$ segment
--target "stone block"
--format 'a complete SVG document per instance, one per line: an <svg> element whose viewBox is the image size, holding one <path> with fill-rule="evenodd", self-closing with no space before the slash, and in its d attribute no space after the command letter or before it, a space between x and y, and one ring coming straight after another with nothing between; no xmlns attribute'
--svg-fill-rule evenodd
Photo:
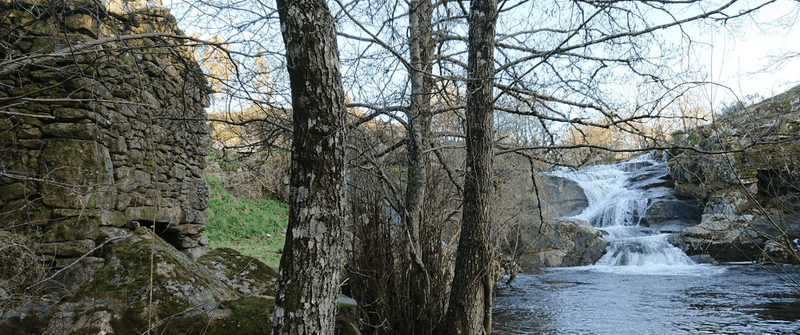
<svg viewBox="0 0 800 335"><path fill-rule="evenodd" d="M97 236L97 229L99 222L98 218L76 217L54 220L46 225L44 233L42 237L42 242L61 242L77 240L94 240Z"/></svg>
<svg viewBox="0 0 800 335"><path fill-rule="evenodd" d="M89 118L89 113L93 113L82 109L72 108L56 108L54 111L55 117L57 121L77 121Z"/></svg>
<svg viewBox="0 0 800 335"><path fill-rule="evenodd" d="M17 142L20 146L21 146L25 148L32 149L39 149L43 148L46 144L46 140L40 139L22 139ZM35 154L38 156L40 152L37 150ZM29 151L29 155L35 155L30 151Z"/></svg>
<svg viewBox="0 0 800 335"><path fill-rule="evenodd" d="M203 210L198 210L190 208L184 209L185 217L185 222L188 223L200 224L203 225L207 223L208 219L207 213Z"/></svg>
<svg viewBox="0 0 800 335"><path fill-rule="evenodd" d="M32 193L32 190L23 183L22 182L18 182L13 184L0 187L0 198L5 202L26 197Z"/></svg>
<svg viewBox="0 0 800 335"><path fill-rule="evenodd" d="M181 249L187 249L196 247L200 246L198 240L190 236L183 235L179 235L172 239L171 244L175 245L176 248Z"/></svg>
<svg viewBox="0 0 800 335"><path fill-rule="evenodd" d="M169 232L183 235L197 235L205 231L205 226L200 224L180 224L178 225L174 225L168 228Z"/></svg>
<svg viewBox="0 0 800 335"><path fill-rule="evenodd" d="M99 24L92 16L85 14L75 14L66 17L64 22L67 28L72 31L75 32L88 35L94 38L98 38L98 30Z"/></svg>
<svg viewBox="0 0 800 335"><path fill-rule="evenodd" d="M192 261L196 261L201 257L209 252L209 248L205 246L200 246L196 247L182 250L180 251L182 252L188 256Z"/></svg>
<svg viewBox="0 0 800 335"><path fill-rule="evenodd" d="M126 236L132 233L132 231L128 229L115 227L101 226L98 229L97 242L101 243L107 240L114 238Z"/></svg>
<svg viewBox="0 0 800 335"><path fill-rule="evenodd" d="M197 237L198 244L201 246L205 246L209 244L210 243L209 238L205 235L199 235L201 236Z"/></svg>
<svg viewBox="0 0 800 335"><path fill-rule="evenodd" d="M78 216L87 217L91 217L95 218L100 216L99 211L92 209L83 209L61 208L57 208L52 211L56 217L61 217L65 218L70 217L80 217Z"/></svg>
<svg viewBox="0 0 800 335"><path fill-rule="evenodd" d="M157 208L153 206L141 206L139 207L128 207L125 211L126 216L131 220L152 221L160 222L177 223L185 222L185 217L182 209L178 207L165 207Z"/></svg>
<svg viewBox="0 0 800 335"><path fill-rule="evenodd" d="M37 139L42 137L42 132L39 128L28 126L26 126L19 130L17 134L18 139Z"/></svg>
<svg viewBox="0 0 800 335"><path fill-rule="evenodd" d="M49 137L56 138L72 139L91 140L95 138L96 128L95 124L91 123L54 123L43 126L43 133Z"/></svg>
<svg viewBox="0 0 800 335"><path fill-rule="evenodd" d="M72 240L72 241L45 243L38 243L37 246L39 254L52 255L60 257L76 257L81 256L90 251L96 246L94 240Z"/></svg>
<svg viewBox="0 0 800 335"><path fill-rule="evenodd" d="M115 206L115 208L119 211L123 211L130 205L131 201L131 197L129 194L125 193L118 193L117 198L117 202Z"/></svg>

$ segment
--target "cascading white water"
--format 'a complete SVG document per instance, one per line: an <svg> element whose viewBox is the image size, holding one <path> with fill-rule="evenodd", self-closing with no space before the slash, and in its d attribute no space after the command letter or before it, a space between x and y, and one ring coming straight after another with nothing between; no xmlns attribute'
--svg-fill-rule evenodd
<svg viewBox="0 0 800 335"><path fill-rule="evenodd" d="M584 189L589 206L573 218L585 220L591 225L601 229L608 234L603 238L609 243L606 254L594 265L600 267L616 267L620 266L653 268L689 266L695 264L686 254L668 242L669 234L654 233L639 226L640 221L653 203L673 197L665 187L647 187L664 181L659 179L667 175L666 160L655 160L651 154L646 154L622 163L589 167L577 171L565 169L552 174L575 181Z"/></svg>

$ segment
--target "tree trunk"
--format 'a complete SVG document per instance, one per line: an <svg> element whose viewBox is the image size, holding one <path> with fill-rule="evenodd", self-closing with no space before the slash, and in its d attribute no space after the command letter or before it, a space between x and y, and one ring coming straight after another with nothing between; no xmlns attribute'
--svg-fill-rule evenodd
<svg viewBox="0 0 800 335"><path fill-rule="evenodd" d="M468 68L466 126L466 141L467 151L462 226L451 293L449 306L442 330L450 334L491 334L491 318L492 294L494 283L494 274L490 234L490 203L492 192L493 128L493 81L494 75L493 52L497 5L496 0L476 0L471 2L470 14L468 19L469 25Z"/></svg>
<svg viewBox="0 0 800 335"><path fill-rule="evenodd" d="M272 334L334 334L342 247L345 197L344 141L345 137L345 98L340 75L334 23L324 0L278 0L279 14L286 51L287 64L291 85L294 128L292 150L289 220L275 301Z"/></svg>
<svg viewBox="0 0 800 335"><path fill-rule="evenodd" d="M410 32L409 49L412 69L410 69L411 90L410 105L408 109L409 126L407 151L409 162L408 179L405 199L406 203L406 224L412 233L412 239L419 245L422 204L425 197L424 191L427 178L426 172L428 160L426 150L429 145L431 120L432 65L431 61L432 43L431 39L432 29L431 22L432 6L429 0L411 1L409 19Z"/></svg>
<svg viewBox="0 0 800 335"><path fill-rule="evenodd" d="M415 0L410 2L409 15L409 41L411 94L408 112L409 124L407 152L409 163L405 202L405 224L410 236L411 255L414 268L410 278L409 294L412 300L409 320L420 320L424 323L430 322L430 315L421 315L429 310L429 303L431 280L424 262L423 247L420 237L424 222L422 209L425 199L425 185L427 181L428 155L427 150L430 145L431 105L432 80L431 76L432 68L431 58L432 48L432 3L428 0ZM409 322L407 332L416 333L417 322ZM422 324L421 330L430 329L430 324Z"/></svg>

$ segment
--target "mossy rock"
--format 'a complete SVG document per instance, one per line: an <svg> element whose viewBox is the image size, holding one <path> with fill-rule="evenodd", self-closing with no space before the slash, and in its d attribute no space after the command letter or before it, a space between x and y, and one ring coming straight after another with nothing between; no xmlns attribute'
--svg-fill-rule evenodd
<svg viewBox="0 0 800 335"><path fill-rule="evenodd" d="M758 170L783 170L790 169L800 163L800 142L794 141L777 144L769 144L756 145L743 152L739 152L735 154L735 160L737 169L742 173L742 178L752 179L756 177Z"/></svg>
<svg viewBox="0 0 800 335"><path fill-rule="evenodd" d="M94 239L97 237L97 228L100 222L95 218L80 216L53 220L46 225L43 235L41 237L41 242L60 242L77 240Z"/></svg>
<svg viewBox="0 0 800 335"><path fill-rule="evenodd" d="M114 311L115 316L111 321L115 334L138 334L146 331L149 323L148 318L159 327L157 333L169 333L170 325L190 323L196 320L200 324L206 324L210 315L219 308L220 303L240 298L234 288L217 279L215 275L205 267L193 262L189 258L159 237L143 227L139 227L132 236L124 239L112 246L112 251L105 256L106 262L94 272L93 278L82 286L70 301L76 303L91 300L108 301L106 307Z"/></svg>
<svg viewBox="0 0 800 335"><path fill-rule="evenodd" d="M250 335L269 334L271 330L271 318L274 311L274 300L262 297L247 297L224 304L232 309L229 317L216 322L211 325L206 333L208 335L225 335L229 334L246 335Z"/></svg>
<svg viewBox="0 0 800 335"><path fill-rule="evenodd" d="M53 305L44 306L50 314L41 316L39 322L47 335L61 329L68 329L67 334L94 334L102 330L124 335L145 333L151 324L155 334L259 334L269 333L274 304L272 296L277 275L275 271L254 258L241 255L231 249L219 249L211 252L197 262L193 262L181 252L146 228L140 227L129 237L111 243L104 256L105 260L71 296ZM15 327L26 330L24 320L16 320Z"/></svg>
<svg viewBox="0 0 800 335"><path fill-rule="evenodd" d="M220 274L224 274L224 278L229 284L237 288L240 293L247 295L261 295L274 296L278 275L276 271L257 259L249 256L242 255L233 249L227 248L218 248L211 251L205 255L199 258L197 262L211 269L218 269Z"/></svg>

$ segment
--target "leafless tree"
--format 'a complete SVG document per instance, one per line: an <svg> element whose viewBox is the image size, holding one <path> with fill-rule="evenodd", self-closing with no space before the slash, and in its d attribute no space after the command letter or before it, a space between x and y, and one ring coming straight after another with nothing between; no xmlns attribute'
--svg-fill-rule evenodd
<svg viewBox="0 0 800 335"><path fill-rule="evenodd" d="M454 237L468 238L466 230L459 230L462 207L451 198L464 196L467 188L467 139L470 87L469 49L472 43L466 34L471 28L469 12L464 1L371 2L334 0L331 5L339 40L343 85L348 95L349 119L348 163L354 169L349 184L354 211L355 253L349 265L372 254L373 267L354 266L349 275L371 277L374 290L350 288L367 307L361 308L372 332L399 333L428 333L444 316L446 295L451 277L439 267L450 267ZM774 2L770 0L755 2L729 1L583 1L559 0L546 2L510 1L498 3L493 46L493 73L480 78L494 83L491 114L495 120L515 120L522 126L492 125L495 155L519 153L545 164L584 165L588 158L571 159L563 153L587 147L592 152L637 152L672 145L650 131L659 120L680 120L679 98L705 82L697 81L694 73L673 69L670 62L682 56L686 46L665 44L661 32L674 29L689 44L693 43L685 27L692 24L733 22ZM271 3L245 4L235 1L200 1L187 3L195 17L211 14L221 18L214 33L225 35L228 43L241 46L230 57L243 57L236 82L228 82L243 100L252 89L244 88L248 56L268 57L271 65L282 63L283 47L269 43L276 34L276 9ZM567 142L560 136L572 130L588 134L588 129L613 130L638 144L611 148L584 141ZM289 100L282 74L273 74L278 81L271 102L277 107ZM633 99L619 95L619 90L638 90ZM350 285L367 281L353 280Z"/></svg>

